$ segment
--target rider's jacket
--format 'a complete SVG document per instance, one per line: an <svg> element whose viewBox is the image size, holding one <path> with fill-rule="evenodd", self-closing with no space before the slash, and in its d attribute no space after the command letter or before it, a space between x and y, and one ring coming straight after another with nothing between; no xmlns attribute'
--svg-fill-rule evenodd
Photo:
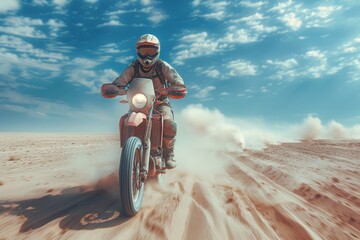
<svg viewBox="0 0 360 240"><path fill-rule="evenodd" d="M156 91L156 99L163 101L168 102L168 98L162 96L158 93L160 89L163 89L167 87L167 85L180 84L185 84L182 78L170 64L163 60L158 59L156 63L148 71L144 71L141 66L138 60L134 61L126 68L122 74L113 81L113 84L117 85L118 87L125 88L126 86L133 78L138 77L151 78L153 82L155 93Z"/></svg>

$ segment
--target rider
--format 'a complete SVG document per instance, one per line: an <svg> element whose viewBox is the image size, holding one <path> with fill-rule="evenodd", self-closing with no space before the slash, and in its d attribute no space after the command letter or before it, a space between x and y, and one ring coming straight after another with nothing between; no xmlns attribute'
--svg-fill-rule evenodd
<svg viewBox="0 0 360 240"><path fill-rule="evenodd" d="M138 59L134 61L126 68L122 74L113 81L113 84L120 88L122 90L124 90L128 83L132 81L133 78L142 77L152 79L156 95L156 98L161 104L156 104L154 108L162 114L164 121L163 151L163 155L168 169L176 168L176 162L174 159L174 146L177 129L171 105L168 97L164 95L168 86L179 85L184 85L184 81L181 77L171 65L159 58L160 52L160 43L157 37L151 34L144 34L136 41L136 50L138 57ZM184 97L186 93L182 92L175 95L174 98Z"/></svg>

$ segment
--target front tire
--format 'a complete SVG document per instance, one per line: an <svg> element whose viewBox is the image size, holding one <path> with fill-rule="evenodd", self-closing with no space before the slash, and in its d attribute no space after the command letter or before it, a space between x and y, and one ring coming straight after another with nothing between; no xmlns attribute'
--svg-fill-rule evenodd
<svg viewBox="0 0 360 240"><path fill-rule="evenodd" d="M142 143L140 139L136 137L131 137L127 139L127 140L122 150L120 162L119 173L120 200L120 210L122 214L130 217L136 215L140 210L142 205L144 189L144 184L140 178L141 163L142 149Z"/></svg>

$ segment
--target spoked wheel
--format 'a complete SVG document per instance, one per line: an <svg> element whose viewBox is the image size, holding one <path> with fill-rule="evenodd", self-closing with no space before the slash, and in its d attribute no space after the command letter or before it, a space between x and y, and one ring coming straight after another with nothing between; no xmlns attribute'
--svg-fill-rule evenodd
<svg viewBox="0 0 360 240"><path fill-rule="evenodd" d="M126 142L123 148L120 161L119 174L120 198L120 207L121 213L127 216L133 216L140 211L142 205L144 189L144 184L141 180L140 175L141 166L142 144L140 139L136 137L130 137Z"/></svg>

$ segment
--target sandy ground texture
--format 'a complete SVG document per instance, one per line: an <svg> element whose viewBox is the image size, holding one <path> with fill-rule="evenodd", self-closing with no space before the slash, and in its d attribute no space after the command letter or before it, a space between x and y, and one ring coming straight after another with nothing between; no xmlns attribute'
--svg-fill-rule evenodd
<svg viewBox="0 0 360 240"><path fill-rule="evenodd" d="M181 159L182 154L177 154L179 165L176 170L168 171L167 185L163 187L147 183L142 211L131 219L125 218L118 213L117 171L119 154L118 137L114 135L56 134L0 134L0 239L188 239L360 239L360 141L345 140L341 141L318 140L270 145L261 150L246 150L229 153L212 152L211 162L205 157L196 156L192 159ZM196 162L196 167L191 166Z"/></svg>

